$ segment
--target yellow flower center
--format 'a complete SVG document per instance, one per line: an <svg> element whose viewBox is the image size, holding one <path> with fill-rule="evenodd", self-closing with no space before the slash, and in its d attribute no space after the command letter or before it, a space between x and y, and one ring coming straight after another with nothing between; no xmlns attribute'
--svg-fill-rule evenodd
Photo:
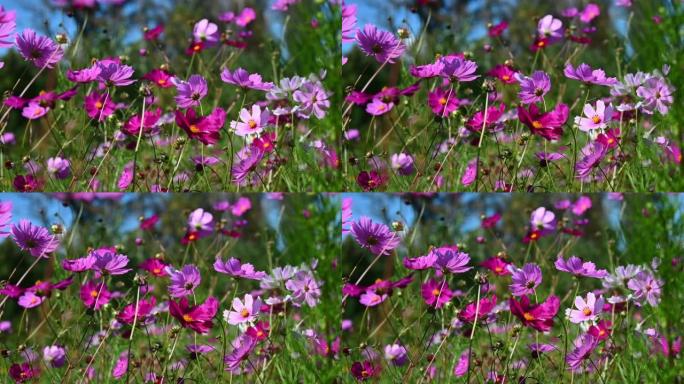
<svg viewBox="0 0 684 384"><path fill-rule="evenodd" d="M435 288L432 292L433 296L439 296L441 291L439 289Z"/></svg>
<svg viewBox="0 0 684 384"><path fill-rule="evenodd" d="M583 310L583 314L586 316L588 316L592 314L592 310L590 308L586 307Z"/></svg>
<svg viewBox="0 0 684 384"><path fill-rule="evenodd" d="M505 81L509 81L511 77L508 75L503 75L502 78Z"/></svg>
<svg viewBox="0 0 684 384"><path fill-rule="evenodd" d="M595 124L599 124L601 122L601 118L597 115L594 115L592 118L593 123Z"/></svg>
<svg viewBox="0 0 684 384"><path fill-rule="evenodd" d="M532 122L532 125L534 129L538 129L542 128L543 124L539 121L536 120Z"/></svg>
<svg viewBox="0 0 684 384"><path fill-rule="evenodd" d="M96 298L99 294L100 293L96 290L92 290L90 293L90 296L94 298Z"/></svg>
<svg viewBox="0 0 684 384"><path fill-rule="evenodd" d="M533 315L528 312L523 313L524 320L531 321L535 319L535 317Z"/></svg>
<svg viewBox="0 0 684 384"><path fill-rule="evenodd" d="M247 124L248 124L249 128L251 129L255 129L257 127L257 123L252 119L250 119Z"/></svg>
<svg viewBox="0 0 684 384"><path fill-rule="evenodd" d="M95 104L96 109L98 109L98 110L103 108L103 103L99 101L98 100Z"/></svg>
<svg viewBox="0 0 684 384"><path fill-rule="evenodd" d="M443 97L441 98L440 98L438 102L440 103L438 104L445 105L446 105L447 101L447 99Z"/></svg>
<svg viewBox="0 0 684 384"><path fill-rule="evenodd" d="M246 308L243 308L240 313L240 315L244 318L245 318L249 317L250 313Z"/></svg>
<svg viewBox="0 0 684 384"><path fill-rule="evenodd" d="M193 320L193 319L189 314L185 314L184 316L183 314L183 320L186 322L192 322Z"/></svg>
<svg viewBox="0 0 684 384"><path fill-rule="evenodd" d="M198 125L192 124L189 128L192 133L199 133L200 131L200 129L196 126Z"/></svg>

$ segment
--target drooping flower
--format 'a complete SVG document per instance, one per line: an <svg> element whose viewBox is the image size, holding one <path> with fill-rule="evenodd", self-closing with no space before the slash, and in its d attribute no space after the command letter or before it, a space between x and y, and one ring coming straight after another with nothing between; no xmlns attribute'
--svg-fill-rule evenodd
<svg viewBox="0 0 684 384"><path fill-rule="evenodd" d="M589 65L582 63L576 69L569 63L567 63L565 68L564 73L567 78L578 80L588 84L593 84L597 85L610 86L617 84L618 80L613 77L606 77L605 72L601 69L597 69L593 70Z"/></svg>
<svg viewBox="0 0 684 384"><path fill-rule="evenodd" d="M575 297L574 305L576 309L567 309L566 314L571 322L576 323L581 323L587 321L593 321L597 319L599 314L602 312L604 301L603 297L596 298L595 294L592 292L588 292L586 300L579 296Z"/></svg>
<svg viewBox="0 0 684 384"><path fill-rule="evenodd" d="M390 345L386 345L384 349L384 355L386 360L390 361L393 365L398 366L402 366L408 361L408 357L406 348L399 344L392 344Z"/></svg>
<svg viewBox="0 0 684 384"><path fill-rule="evenodd" d="M357 6L354 4L342 4L342 43L350 43L354 41L354 30L356 29L357 19L356 12L357 14Z"/></svg>
<svg viewBox="0 0 684 384"><path fill-rule="evenodd" d="M357 31L356 38L359 47L362 52L368 56L372 56L380 63L394 63L397 58L401 57L406 48L405 44L391 33L380 29L372 24L366 24L363 29Z"/></svg>
<svg viewBox="0 0 684 384"><path fill-rule="evenodd" d="M218 309L219 302L215 297L209 296L203 304L192 306L189 305L187 297L183 297L177 302L173 300L169 300L169 313L180 322L183 327L191 329L200 334L205 334L209 332L213 326L213 319Z"/></svg>
<svg viewBox="0 0 684 384"><path fill-rule="evenodd" d="M174 98L179 108L187 108L199 106L201 101L208 93L208 88L206 80L200 75L191 75L187 82L180 80L176 81L177 96Z"/></svg>
<svg viewBox="0 0 684 384"><path fill-rule="evenodd" d="M510 298L509 302L511 313L517 317L525 325L542 332L549 331L553 325L553 319L557 313L560 306L560 300L557 296L551 295L542 303L534 305L531 304L528 296L523 296L519 302L514 298Z"/></svg>
<svg viewBox="0 0 684 384"><path fill-rule="evenodd" d="M405 258L403 261L403 265L407 268L413 270L422 270L430 268L434 265L437 260L437 254L431 251L426 255L413 258Z"/></svg>
<svg viewBox="0 0 684 384"><path fill-rule="evenodd" d="M49 233L48 229L43 227L34 225L28 220L23 219L17 224L12 225L11 232L12 238L19 248L30 253L33 257L39 257L48 258L48 255L55 251L59 245L59 239L55 236Z"/></svg>
<svg viewBox="0 0 684 384"><path fill-rule="evenodd" d="M239 116L241 121L232 121L230 125L236 135L241 136L253 135L261 133L265 129L268 124L270 114L267 108L262 111L260 106L256 104L252 105L251 111L245 108L241 109Z"/></svg>
<svg viewBox="0 0 684 384"><path fill-rule="evenodd" d="M525 104L529 104L543 101L544 96L551 90L551 82L549 76L543 71L535 71L530 78L516 73L516 78L520 84L521 88L519 95L521 103Z"/></svg>
<svg viewBox="0 0 684 384"><path fill-rule="evenodd" d="M34 30L26 28L21 34L16 34L16 45L20 53L25 60L30 62L35 66L39 68L51 68L62 59L64 53L62 47L46 36L36 34Z"/></svg>
<svg viewBox="0 0 684 384"><path fill-rule="evenodd" d="M469 369L469 364L470 354L468 350L462 352L457 363L454 367L453 374L457 377L461 377L466 375Z"/></svg>
<svg viewBox="0 0 684 384"><path fill-rule="evenodd" d="M139 324L145 324L152 311L156 305L156 300L154 296L152 296L148 299L142 299L137 302L137 305L135 302L125 306L117 315L117 320L126 324L133 324L134 320Z"/></svg>
<svg viewBox="0 0 684 384"><path fill-rule="evenodd" d="M478 302L472 302L467 304L458 314L458 318L462 321L470 323L474 322L476 317L481 320L482 319L491 313L491 312L496 306L497 299L496 296L492 296L489 298L485 297L485 298L480 299L478 306Z"/></svg>
<svg viewBox="0 0 684 384"><path fill-rule="evenodd" d="M376 255L388 255L399 245L401 240L399 236L390 230L386 225L379 223L374 223L369 217L362 217L356 222L352 223L351 230L351 235L361 247L369 250Z"/></svg>
<svg viewBox="0 0 684 384"><path fill-rule="evenodd" d="M86 257L74 259L64 259L62 262L62 268L68 271L73 272L83 272L91 269L96 261L95 256L90 252Z"/></svg>
<svg viewBox="0 0 684 384"><path fill-rule="evenodd" d="M536 104L531 104L528 110L522 107L518 107L518 117L521 122L531 129L533 134L543 137L548 140L557 140L561 137L563 132L562 127L568 119L569 109L567 104L559 103L556 108L543 114L539 109Z"/></svg>
<svg viewBox="0 0 684 384"><path fill-rule="evenodd" d="M16 26L15 20L8 19L5 21L0 21L0 48L8 48L13 45L12 40Z"/></svg>
<svg viewBox="0 0 684 384"><path fill-rule="evenodd" d="M63 347L56 345L52 345L50 346L46 346L43 350L43 359L46 364L54 368L59 368L63 366L66 362L66 355L65 350Z"/></svg>
<svg viewBox="0 0 684 384"><path fill-rule="evenodd" d="M584 262L579 258L575 256L572 256L565 261L560 254L554 264L556 269L562 271L570 273L576 276L592 277L601 279L607 276L608 272L605 270L597 270L595 264L591 262Z"/></svg>
<svg viewBox="0 0 684 384"><path fill-rule="evenodd" d="M201 284L201 277L199 269L192 264L183 266L181 270L177 270L169 266L166 267L166 271L170 277L170 282L168 287L170 296L176 298L185 297L193 294L194 290Z"/></svg>
<svg viewBox="0 0 684 384"><path fill-rule="evenodd" d="M9 376L14 379L15 383L23 383L31 380L40 376L40 371L37 367L33 367L33 365L29 362L18 364L16 363L11 365L9 369Z"/></svg>
<svg viewBox="0 0 684 384"><path fill-rule="evenodd" d="M232 310L224 310L223 316L226 321L227 322L232 325L236 325L244 323L253 323L259 315L262 303L259 297L255 298L249 294L245 294L243 301L236 297L232 302Z"/></svg>
<svg viewBox="0 0 684 384"><path fill-rule="evenodd" d="M511 294L515 296L522 296L535 293L535 289L542 281L542 273L540 267L533 263L525 264L522 269L510 265L509 269L511 272L512 283L510 287Z"/></svg>
<svg viewBox="0 0 684 384"><path fill-rule="evenodd" d="M449 288L446 280L439 282L431 278L429 281L421 285L421 294L424 300L427 305L436 308L440 308L450 301L454 294Z"/></svg>
<svg viewBox="0 0 684 384"><path fill-rule="evenodd" d="M388 294L384 293L380 295L373 290L367 290L359 296L359 300L360 304L370 307L376 306L380 304L386 300L389 296Z"/></svg>
<svg viewBox="0 0 684 384"><path fill-rule="evenodd" d="M613 112L613 109L611 105L606 106L602 100L597 100L595 108L588 104L585 105L583 111L586 117L581 117L579 116L575 118L575 122L579 127L579 129L586 132L597 129L603 129L607 128L607 123L611 121Z"/></svg>
<svg viewBox="0 0 684 384"><path fill-rule="evenodd" d="M253 265L249 263L243 263L238 259L231 257L228 261L224 262L219 258L217 257L213 266L217 272L227 274L233 277L239 277L254 280L260 280L268 275L262 271L256 271Z"/></svg>
<svg viewBox="0 0 684 384"><path fill-rule="evenodd" d="M97 283L91 280L82 285L80 289L80 298L85 306L91 309L98 310L110 301L112 294L107 288L104 282Z"/></svg>
<svg viewBox="0 0 684 384"><path fill-rule="evenodd" d="M233 73L228 69L224 69L221 73L221 80L226 83L234 85L244 89L251 89L263 91L269 91L274 88L274 84L270 82L263 82L261 74L251 74L242 68L237 68Z"/></svg>

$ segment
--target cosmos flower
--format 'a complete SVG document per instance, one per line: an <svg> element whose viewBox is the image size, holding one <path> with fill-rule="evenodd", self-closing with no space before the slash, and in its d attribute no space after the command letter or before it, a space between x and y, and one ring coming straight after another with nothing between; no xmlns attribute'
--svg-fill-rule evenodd
<svg viewBox="0 0 684 384"><path fill-rule="evenodd" d="M585 105L583 111L586 117L576 117L575 122L579 127L579 129L586 132L597 129L603 129L607 128L607 123L611 121L613 112L612 106L606 106L602 100L597 100L595 108L588 104Z"/></svg>
<svg viewBox="0 0 684 384"><path fill-rule="evenodd" d="M10 233L8 229L12 219L12 212L13 204L9 201L0 201L0 238L8 237Z"/></svg>
<svg viewBox="0 0 684 384"><path fill-rule="evenodd" d="M607 153L607 148L598 141L588 143L581 151L582 157L576 164L576 178L589 178L595 169L599 167L601 162Z"/></svg>
<svg viewBox="0 0 684 384"><path fill-rule="evenodd" d="M59 368L63 366L66 362L66 355L65 350L63 347L56 345L52 345L50 346L46 346L43 350L43 359L46 364L54 368Z"/></svg>
<svg viewBox="0 0 684 384"><path fill-rule="evenodd" d="M289 280L285 284L286 289L290 291L295 306L301 306L302 303L306 303L310 307L316 306L321 295L320 285L311 272L303 270L298 272Z"/></svg>
<svg viewBox="0 0 684 384"><path fill-rule="evenodd" d="M181 270L177 270L169 266L166 267L166 271L170 277L170 282L168 287L170 296L176 298L186 297L193 294L195 289L200 285L201 277L199 269L191 264L183 266Z"/></svg>
<svg viewBox="0 0 684 384"><path fill-rule="evenodd" d="M12 40L16 26L15 20L8 20L0 22L0 48L8 48L13 45Z"/></svg>
<svg viewBox="0 0 684 384"><path fill-rule="evenodd" d="M96 91L87 94L84 100L84 106L88 116L92 119L95 119L101 122L114 113L116 109L116 105L110 98L108 93L101 94Z"/></svg>
<svg viewBox="0 0 684 384"><path fill-rule="evenodd" d="M443 117L448 115L457 110L460 105L460 101L454 92L450 89L448 91L438 87L435 90L428 93L428 104L435 115Z"/></svg>
<svg viewBox="0 0 684 384"><path fill-rule="evenodd" d="M191 329L200 334L205 334L209 332L213 326L213 319L219 307L219 302L215 297L209 296L204 303L194 306L189 305L187 297L183 297L177 302L173 300L169 300L169 313L180 322L181 326Z"/></svg>
<svg viewBox="0 0 684 384"><path fill-rule="evenodd" d="M563 24L561 20L555 18L551 15L547 15L539 20L537 27L538 34L542 37L548 39L549 43L551 43L562 39L563 35Z"/></svg>
<svg viewBox="0 0 684 384"><path fill-rule="evenodd" d="M399 174L404 176L412 174L415 170L414 165L414 161L413 157L409 154L403 153L399 153L395 154L392 154L390 158L391 162L391 167Z"/></svg>
<svg viewBox="0 0 684 384"><path fill-rule="evenodd" d="M230 126L236 135L241 136L255 135L261 133L268 125L270 115L268 109L261 110L260 106L256 104L253 104L251 110L244 108L239 113L240 121L231 121Z"/></svg>
<svg viewBox="0 0 684 384"><path fill-rule="evenodd" d="M144 75L142 78L151 82L157 86L161 88L169 88L174 86L173 80L174 78L171 74L161 69L156 68Z"/></svg>
<svg viewBox="0 0 684 384"><path fill-rule="evenodd" d="M25 363L18 364L16 363L12 364L9 369L9 376L14 379L16 383L23 383L31 380L40 376L40 371L37 367L33 367L29 361Z"/></svg>
<svg viewBox="0 0 684 384"><path fill-rule="evenodd" d="M524 104L529 104L543 101L544 96L548 93L551 88L551 82L549 76L543 71L535 71L530 78L517 73L515 76L520 85L521 89L519 93L520 102Z"/></svg>
<svg viewBox="0 0 684 384"><path fill-rule="evenodd" d="M458 318L462 321L469 323L473 323L476 317L481 320L482 319L491 313L491 312L496 306L497 300L496 296L491 296L480 299L479 304L475 302L468 303L458 314Z"/></svg>
<svg viewBox="0 0 684 384"><path fill-rule="evenodd" d="M490 257L480 264L482 266L490 270L495 274L499 276L507 275L511 273L509 267L510 263L503 259L499 257Z"/></svg>
<svg viewBox="0 0 684 384"><path fill-rule="evenodd" d="M478 78L480 76L475 74L478 67L474 61L466 60L462 57L458 55L452 55L450 56L446 56L441 59L443 66L441 70L440 75L447 78L453 82L469 82Z"/></svg>
<svg viewBox="0 0 684 384"><path fill-rule="evenodd" d="M28 291L21 295L18 299L18 304L22 307L28 309L36 307L40 305L44 301L45 297L41 297L36 295L32 292Z"/></svg>
<svg viewBox="0 0 684 384"><path fill-rule="evenodd" d="M232 73L229 69L224 69L221 73L221 80L226 83L234 85L244 89L251 89L263 91L269 91L274 88L274 84L270 82L263 82L261 74L251 74L242 68L238 68Z"/></svg>
<svg viewBox="0 0 684 384"><path fill-rule="evenodd" d="M605 270L597 270L595 264L591 262L584 262L579 258L575 256L572 256L565 261L560 254L557 259L555 262L555 266L557 270L567 272L577 276L592 277L601 279L607 276L608 272Z"/></svg>
<svg viewBox="0 0 684 384"><path fill-rule="evenodd" d="M293 92L293 100L299 104L299 108L297 110L297 117L304 119L309 119L312 115L319 119L321 119L325 117L330 106L329 94L319 82L307 82L300 87L300 88Z"/></svg>
<svg viewBox="0 0 684 384"><path fill-rule="evenodd" d="M550 234L555 230L556 226L556 222L555 215L552 211L548 210L544 207L539 207L533 211L530 217L530 226L534 229L542 232L542 234Z"/></svg>
<svg viewBox="0 0 684 384"><path fill-rule="evenodd" d="M80 287L80 298L85 306L91 309L98 310L109 302L112 296L112 294L107 288L104 282L97 283L94 281L90 280Z"/></svg>
<svg viewBox="0 0 684 384"><path fill-rule="evenodd" d="M17 224L12 225L11 232L12 238L19 248L30 253L33 257L39 257L48 258L48 255L55 251L59 245L59 239L55 236L49 233L47 229L43 227L34 225L28 220L23 219Z"/></svg>
<svg viewBox="0 0 684 384"><path fill-rule="evenodd" d="M376 255L388 255L399 245L401 240L399 236L390 230L386 225L379 223L374 223L369 217L362 217L356 222L352 223L351 228L351 235L360 246L367 249Z"/></svg>
<svg viewBox="0 0 684 384"><path fill-rule="evenodd" d="M390 345L386 345L384 349L384 355L386 360L390 361L393 365L398 366L403 366L408 361L408 357L406 348L399 344L392 344Z"/></svg>
<svg viewBox="0 0 684 384"><path fill-rule="evenodd" d="M579 296L575 297L574 305L576 309L567 308L566 314L571 322L576 323L581 323L587 321L593 321L597 319L599 314L602 312L604 301L603 297L596 298L595 294L592 292L588 292L586 300Z"/></svg>
<svg viewBox="0 0 684 384"><path fill-rule="evenodd" d="M606 77L605 72L601 69L597 69L593 70L589 65L582 63L576 69L569 63L567 63L565 68L564 73L567 78L578 80L588 84L593 84L597 85L610 86L614 85L618 83L617 79L612 77Z"/></svg>
<svg viewBox="0 0 684 384"><path fill-rule="evenodd" d="M230 344L233 348L231 352L225 356L224 361L226 370L238 375L241 371L240 366L246 360L248 360L250 354L256 346L256 339L244 333Z"/></svg>
<svg viewBox="0 0 684 384"><path fill-rule="evenodd" d="M193 36L195 42L200 42L209 47L218 44L220 38L220 34L217 25L213 23L206 19L202 19L195 24L193 30Z"/></svg>
<svg viewBox="0 0 684 384"><path fill-rule="evenodd" d="M248 322L249 323L253 323L259 315L262 303L260 297L254 298L251 294L246 294L243 301L236 297L232 302L232 310L224 310L223 316L228 324L236 325Z"/></svg>
<svg viewBox="0 0 684 384"><path fill-rule="evenodd" d="M192 139L196 139L206 145L210 145L215 144L219 141L221 129L225 122L226 113L223 109L219 108L214 109L211 114L204 116L197 115L194 109L190 108L183 114L179 109L175 113L175 121L188 135Z"/></svg>
<svg viewBox="0 0 684 384"><path fill-rule="evenodd" d="M435 254L437 258L433 266L434 268L443 272L444 273L450 273L457 274L469 271L472 267L466 265L470 262L470 257L467 253L459 251L456 249L452 249L448 247L440 247L438 248L433 248L430 252Z"/></svg>
<svg viewBox="0 0 684 384"><path fill-rule="evenodd" d="M126 305L116 316L117 320L125 324L133 324L134 320L140 324L144 324L156 305L156 300L154 296L152 296L148 299L142 299L137 302Z"/></svg>
<svg viewBox="0 0 684 384"><path fill-rule="evenodd" d="M152 275L156 277L163 277L168 276L166 270L167 264L157 258L149 258L139 265L140 268L147 271Z"/></svg>
<svg viewBox="0 0 684 384"><path fill-rule="evenodd" d="M509 287L512 295L517 296L522 296L535 293L535 289L542 281L542 275L540 267L533 263L525 264L522 269L510 265L509 269L511 272L512 283Z"/></svg>
<svg viewBox="0 0 684 384"><path fill-rule="evenodd" d="M509 302L511 313L518 318L525 325L542 332L547 332L553 327L553 319L557 313L560 306L560 300L557 296L551 295L542 303L534 305L531 304L528 296L523 296L519 302L514 298L510 298Z"/></svg>
<svg viewBox="0 0 684 384"><path fill-rule="evenodd" d="M596 338L590 334L584 334L574 341L575 348L566 355L566 362L570 370L576 371L580 369L586 360L590 359L591 355L598 343Z"/></svg>
<svg viewBox="0 0 684 384"><path fill-rule="evenodd" d="M374 290L368 290L359 296L359 300L360 304L370 307L376 306L380 304L386 300L390 296L384 292L382 295L377 294Z"/></svg>
<svg viewBox="0 0 684 384"><path fill-rule="evenodd" d="M633 293L634 297L639 300L644 300L654 307L658 305L660 301L661 289L664 284L663 280L657 279L650 271L644 270L635 275L635 276L628 281L627 286Z"/></svg>
<svg viewBox="0 0 684 384"><path fill-rule="evenodd" d="M361 381L365 381L370 379L376 376L380 373L380 368L375 366L371 361L365 360L362 362L354 362L351 367L351 373L357 380Z"/></svg>
<svg viewBox="0 0 684 384"><path fill-rule="evenodd" d="M262 271L256 271L253 265L249 263L243 263L238 259L231 257L228 261L224 262L219 258L217 257L213 266L215 271L226 274L233 277L239 277L254 280L262 280L267 274Z"/></svg>
<svg viewBox="0 0 684 384"><path fill-rule="evenodd" d="M454 294L449 288L446 280L439 282L431 278L429 281L421 285L421 294L424 300L427 305L436 308L440 308L450 301Z"/></svg>
<svg viewBox="0 0 684 384"><path fill-rule="evenodd" d="M97 80L103 83L107 86L116 86L118 87L127 86L137 81L131 78L134 73L133 67L121 64L118 60L107 59L105 60L100 60L97 64L100 69L96 79Z"/></svg>
<svg viewBox="0 0 684 384"><path fill-rule="evenodd" d="M69 160L58 156L47 159L47 171L52 174L55 178L60 179L64 179L68 177L71 173L71 164Z"/></svg>
<svg viewBox="0 0 684 384"><path fill-rule="evenodd" d="M201 75L192 75L187 81L177 80L175 83L177 91L177 95L175 99L178 107L183 108L187 108L199 106L202 99L208 94L208 88L206 80Z"/></svg>
<svg viewBox="0 0 684 384"><path fill-rule="evenodd" d="M639 86L636 92L643 100L642 108L645 113L652 114L657 111L662 115L666 115L674 100L672 95L675 90L660 77L652 77Z"/></svg>
<svg viewBox="0 0 684 384"><path fill-rule="evenodd" d="M407 268L413 270L424 270L433 267L433 266L437 260L437 254L431 251L426 255L413 258L405 258L403 261L403 265Z"/></svg>
<svg viewBox="0 0 684 384"><path fill-rule="evenodd" d="M63 269L72 272L83 272L91 269L96 261L95 256L90 252L86 257L74 259L64 259L61 264Z"/></svg>
<svg viewBox="0 0 684 384"><path fill-rule="evenodd" d="M357 31L356 38L359 47L362 52L368 56L372 56L378 63L394 63L397 58L401 57L406 48L405 44L391 33L380 29L372 24L366 24L362 30Z"/></svg>
<svg viewBox="0 0 684 384"><path fill-rule="evenodd" d="M25 60L32 63L35 67L42 68L53 68L62 58L64 53L61 47L48 37L36 34L34 30L26 28L21 34L16 34L16 45L19 52Z"/></svg>
<svg viewBox="0 0 684 384"><path fill-rule="evenodd" d="M531 104L528 109L522 107L518 107L518 117L521 122L530 128L531 132L548 140L557 140L561 138L563 132L562 127L568 119L569 109L567 104L559 103L554 109L543 114L539 109L536 104Z"/></svg>
<svg viewBox="0 0 684 384"><path fill-rule="evenodd" d="M237 184L242 186L251 184L255 185L263 181L259 172L258 165L264 157L265 152L256 147L252 146L246 150L247 156L239 158L238 161L233 164L233 168L231 169L232 181Z"/></svg>
<svg viewBox="0 0 684 384"><path fill-rule="evenodd" d="M130 261L126 255L116 253L116 250L111 248L101 248L91 252L90 254L95 257L95 261L92 267L92 270L96 271L103 275L121 275L130 271L130 268L125 268Z"/></svg>
<svg viewBox="0 0 684 384"><path fill-rule="evenodd" d="M468 129L474 132L481 132L482 128L489 129L494 127L499 121L505 112L506 105L502 104L497 105L488 107L486 111L486 116L484 111L477 111L465 124Z"/></svg>

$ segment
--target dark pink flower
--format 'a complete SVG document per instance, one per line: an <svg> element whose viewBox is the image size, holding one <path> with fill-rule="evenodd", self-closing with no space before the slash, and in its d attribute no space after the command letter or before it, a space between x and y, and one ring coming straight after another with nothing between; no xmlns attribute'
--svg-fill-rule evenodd
<svg viewBox="0 0 684 384"><path fill-rule="evenodd" d="M559 310L560 304L560 299L556 296L550 295L545 302L531 306L528 296L523 296L519 302L514 298L510 298L509 302L511 313L520 319L523 324L539 331L544 332L549 331L553 325L553 319Z"/></svg>
<svg viewBox="0 0 684 384"><path fill-rule="evenodd" d="M104 282L96 283L93 281L88 281L87 283L81 286L80 293L80 297L85 306L91 309L97 310L109 302L112 295L107 289Z"/></svg>
<svg viewBox="0 0 684 384"><path fill-rule="evenodd" d="M226 115L224 110L220 108L216 108L211 114L204 117L197 115L194 109L189 108L184 115L181 111L176 111L176 122L188 135L192 139L196 139L206 145L215 144L219 141L220 136L220 132L225 122Z"/></svg>
<svg viewBox="0 0 684 384"><path fill-rule="evenodd" d="M557 140L561 137L563 132L562 127L568 119L569 109L567 104L559 103L554 110L544 113L540 111L536 104L531 104L527 110L523 107L518 107L518 116L520 121L524 124L529 127L533 134L543 137L548 140Z"/></svg>
<svg viewBox="0 0 684 384"><path fill-rule="evenodd" d="M450 301L454 294L448 287L446 280L439 282L431 278L429 281L421 285L421 294L426 304L435 308L441 308L445 304Z"/></svg>
<svg viewBox="0 0 684 384"><path fill-rule="evenodd" d="M484 298L480 299L479 304L479 310L478 307L477 302L473 302L466 305L458 314L459 319L465 322L471 323L475 321L476 313L478 319L482 320L481 319L489 314L493 310L496 305L497 299L495 295L490 298Z"/></svg>
<svg viewBox="0 0 684 384"><path fill-rule="evenodd" d="M213 319L218 309L219 303L216 298L209 296L203 304L193 306L189 306L187 297L183 297L177 302L173 300L169 300L169 311L172 316L178 320L183 327L191 329L198 333L204 334L209 332L213 326Z"/></svg>

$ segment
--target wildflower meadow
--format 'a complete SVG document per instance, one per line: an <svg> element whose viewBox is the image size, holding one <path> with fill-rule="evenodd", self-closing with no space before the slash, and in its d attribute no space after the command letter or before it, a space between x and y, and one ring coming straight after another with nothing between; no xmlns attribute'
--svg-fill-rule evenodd
<svg viewBox="0 0 684 384"><path fill-rule="evenodd" d="M337 1L292 0L218 1L145 0L141 1L109 0L4 1L0 7L0 62L2 101L0 112L0 188L5 191L54 191L58 192L109 191L330 191L339 190L337 148L340 96L340 6Z"/></svg>
<svg viewBox="0 0 684 384"><path fill-rule="evenodd" d="M429 195L401 194L344 194L342 203L343 239L341 262L343 279L342 352L347 372L343 382L422 383L677 383L682 381L683 292L682 265L682 195L562 194L464 194Z"/></svg>
<svg viewBox="0 0 684 384"><path fill-rule="evenodd" d="M678 95L682 87L684 3L680 1L630 0L552 2L530 0L510 1L347 1L343 7L342 33L344 64L345 103L343 109L343 175L348 190L427 191L519 191L536 192L643 191L681 191L682 102Z"/></svg>
<svg viewBox="0 0 684 384"><path fill-rule="evenodd" d="M216 383L331 382L338 374L340 299L337 268L339 249L339 198L321 195L248 194L244 195L214 194L156 195L83 193L79 194L2 194L0 200L0 245L2 252L0 303L0 366L2 382L30 383Z"/></svg>

